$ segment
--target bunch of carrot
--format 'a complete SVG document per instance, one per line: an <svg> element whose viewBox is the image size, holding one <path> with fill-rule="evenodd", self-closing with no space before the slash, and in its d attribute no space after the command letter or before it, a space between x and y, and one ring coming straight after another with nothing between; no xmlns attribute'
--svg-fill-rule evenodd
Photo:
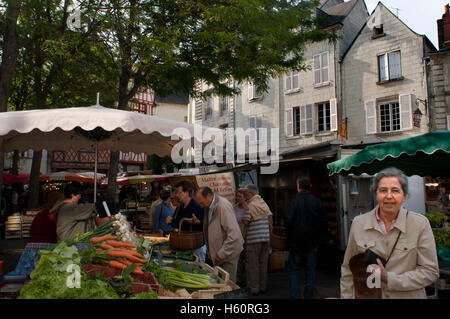
<svg viewBox="0 0 450 319"><path fill-rule="evenodd" d="M135 250L136 246L133 244L117 241L118 237L109 234L99 237L94 237L90 240L93 245L97 247L97 251L101 252L102 255L106 255L109 261L108 263L111 267L120 269L122 270L131 265L136 263L137 267L134 269L133 273L138 274L143 274L142 265L147 262L144 256L140 254Z"/></svg>

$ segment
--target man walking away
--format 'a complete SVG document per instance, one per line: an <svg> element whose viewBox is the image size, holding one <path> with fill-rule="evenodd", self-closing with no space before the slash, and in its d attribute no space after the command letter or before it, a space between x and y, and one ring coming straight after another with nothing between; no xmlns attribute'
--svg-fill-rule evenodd
<svg viewBox="0 0 450 319"><path fill-rule="evenodd" d="M310 179L306 176L297 178L297 188L298 192L295 198L290 201L284 217L284 223L287 229L287 241L289 253L287 268L289 281L290 297L296 299L300 299L300 287L299 272L301 263L305 263L305 278L304 299L312 299L314 294L313 290L313 286L315 282L315 271L317 256L318 246L325 237L327 232L327 216L321 200L310 193Z"/></svg>
<svg viewBox="0 0 450 319"><path fill-rule="evenodd" d="M255 295L266 292L267 288L268 262L269 254L270 234L272 227L272 213L268 206L258 193L258 188L252 184L246 185L246 196L249 209L243 217L243 222L245 226L244 234L245 234L247 256L246 260L247 284L251 293Z"/></svg>

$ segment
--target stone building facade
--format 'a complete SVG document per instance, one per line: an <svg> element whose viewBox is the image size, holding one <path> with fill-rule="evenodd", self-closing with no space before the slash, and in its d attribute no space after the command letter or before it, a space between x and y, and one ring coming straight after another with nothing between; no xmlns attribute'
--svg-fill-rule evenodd
<svg viewBox="0 0 450 319"><path fill-rule="evenodd" d="M439 45L439 51L430 54L430 58L428 71L430 87L429 88L429 97L431 114L430 119L431 121L430 126L432 130L450 130L450 19L449 4L447 4L442 18L437 21Z"/></svg>

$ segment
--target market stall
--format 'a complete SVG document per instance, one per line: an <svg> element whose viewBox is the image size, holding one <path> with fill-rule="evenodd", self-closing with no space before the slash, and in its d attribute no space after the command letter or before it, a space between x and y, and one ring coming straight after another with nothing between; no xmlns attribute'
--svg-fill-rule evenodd
<svg viewBox="0 0 450 319"><path fill-rule="evenodd" d="M212 298L216 295L238 289L238 286L229 280L229 274L218 267L213 268L205 264L201 265L192 251L177 251L170 246L170 238L161 237L157 238L140 236L135 233L124 215L118 214L98 227L92 232L82 233L69 240L60 241L47 250L40 250L40 259L36 262L35 267L29 278L22 283L14 278L8 278L0 284L0 298L43 299L77 298L82 299L129 299Z"/></svg>

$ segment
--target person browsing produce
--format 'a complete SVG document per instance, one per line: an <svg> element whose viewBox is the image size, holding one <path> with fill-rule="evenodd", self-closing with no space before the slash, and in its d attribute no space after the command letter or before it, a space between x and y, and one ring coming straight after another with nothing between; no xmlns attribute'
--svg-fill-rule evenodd
<svg viewBox="0 0 450 319"><path fill-rule="evenodd" d="M197 190L196 199L201 207L206 208L204 220L204 232L207 249L207 252L214 264L220 266L230 274L230 279L235 282L237 274L237 269L239 257L243 249L244 241L240 228L237 222L232 204L227 199L216 194L208 187L204 187Z"/></svg>
<svg viewBox="0 0 450 319"><path fill-rule="evenodd" d="M85 233L91 231L95 228L95 217L97 214L94 204L80 204L78 203L81 198L81 184L74 182L67 185L64 191L65 199L58 202L49 210L57 218L57 240L63 240L72 238L81 233Z"/></svg>
<svg viewBox="0 0 450 319"><path fill-rule="evenodd" d="M203 223L204 209L192 198L194 189L194 186L191 182L183 181L175 185L175 191L180 203L175 217L167 217L167 223L171 225L174 229L178 229L182 219L185 219L186 223L181 224L181 231L189 230L192 224L192 231L203 231ZM204 245L194 251L194 254L198 256L201 264L205 263L206 257L206 245Z"/></svg>

